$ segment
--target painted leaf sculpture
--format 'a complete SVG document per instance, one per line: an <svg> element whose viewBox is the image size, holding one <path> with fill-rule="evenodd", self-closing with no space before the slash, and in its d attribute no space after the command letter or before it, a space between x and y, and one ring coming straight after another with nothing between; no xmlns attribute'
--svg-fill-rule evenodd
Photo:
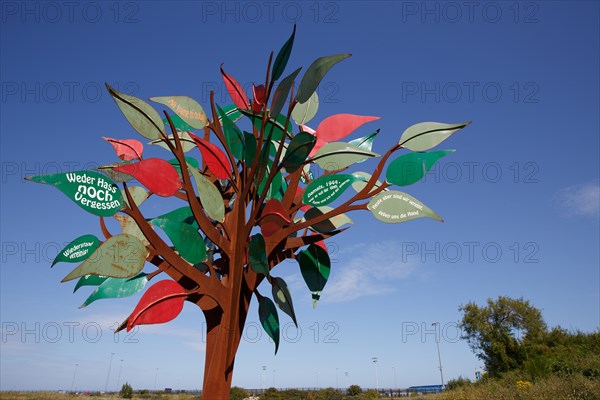
<svg viewBox="0 0 600 400"><path fill-rule="evenodd" d="M318 115L326 107L319 107L317 88L330 69L351 55L343 54L320 57L301 72L292 54L296 33L295 28L276 55L270 54L266 75L246 87L221 67L220 74L233 104L216 105L212 91L209 104L202 105L189 96L151 97L157 109L142 99L119 92L107 85L108 91L132 129L124 133L134 138L106 139L116 151L115 161L96 170L29 177L31 181L53 185L87 212L99 217L102 240L91 234L82 234L63 249L53 262L81 263L65 276L63 282L78 279L73 292L95 287L82 306L96 306L96 300L126 297L146 290L116 331L142 325L166 323L177 317L186 301L200 308L207 322L203 399L229 399L234 362L252 300L258 301L258 319L278 351L280 340L280 310L297 325L292 292L282 277L273 275L273 269L287 259L295 259L295 272L303 277L315 305L327 295L327 282L333 269L325 241L351 227L350 213L357 210L370 210L375 220L392 224L425 217L438 221L442 220L433 210L409 194L394 189L393 185L406 186L417 183L435 163L452 151L430 150L470 123L418 123L387 139L395 145L386 150L377 145L384 141L376 124L379 117L347 113L324 116ZM104 217L114 216L122 232L110 232ZM165 204L169 207L159 216L150 212ZM242 70L231 68L239 78L249 79ZM139 134L153 144L144 149ZM409 150L393 160L391 156L403 149ZM317 120L315 131L304 124ZM148 285L157 276L162 280Z"/></svg>

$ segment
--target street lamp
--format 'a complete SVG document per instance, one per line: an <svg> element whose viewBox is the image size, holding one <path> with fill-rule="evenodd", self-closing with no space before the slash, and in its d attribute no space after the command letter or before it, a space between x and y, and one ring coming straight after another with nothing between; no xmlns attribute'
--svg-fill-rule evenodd
<svg viewBox="0 0 600 400"><path fill-rule="evenodd" d="M378 358L376 357L372 357L372 361L374 364L375 368L376 386L377 391L379 394L379 390L378 373L377 366Z"/></svg>
<svg viewBox="0 0 600 400"><path fill-rule="evenodd" d="M392 367L394 375L394 390L397 391L397 387L396 372L396 368L394 367Z"/></svg>
<svg viewBox="0 0 600 400"><path fill-rule="evenodd" d="M120 360L120 364L118 376L117 383L117 390L119 390L119 385L121 376L123 361L125 360L121 359Z"/></svg>
<svg viewBox="0 0 600 400"><path fill-rule="evenodd" d="M107 392L109 379L112 363L113 358L115 354L116 353L111 353L111 354L108 371L106 380L104 392Z"/></svg>
<svg viewBox="0 0 600 400"><path fill-rule="evenodd" d="M157 382L158 372L159 368L156 368L155 371L154 389L156 392L157 388Z"/></svg>
<svg viewBox="0 0 600 400"><path fill-rule="evenodd" d="M444 382L442 366L440 351L439 345L439 341L436 334L436 340L437 350L439 365L440 374L441 378L442 388L443 390ZM437 325L439 329L439 322L435 322L431 324L433 325L431 326L435 326Z"/></svg>
<svg viewBox="0 0 600 400"><path fill-rule="evenodd" d="M334 369L336 370L336 390L339 390L338 377L338 368Z"/></svg>
<svg viewBox="0 0 600 400"><path fill-rule="evenodd" d="M266 366L262 366L262 390L264 394L266 387Z"/></svg>
<svg viewBox="0 0 600 400"><path fill-rule="evenodd" d="M70 392L73 392L75 380L78 367L79 364L75 364L75 368L73 376L71 388Z"/></svg>

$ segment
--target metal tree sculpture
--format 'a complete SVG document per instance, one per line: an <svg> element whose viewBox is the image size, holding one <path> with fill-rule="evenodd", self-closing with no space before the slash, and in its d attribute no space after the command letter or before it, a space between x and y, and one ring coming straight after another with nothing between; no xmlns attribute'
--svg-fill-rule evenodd
<svg viewBox="0 0 600 400"><path fill-rule="evenodd" d="M221 108L214 103L214 92L210 95L211 120L197 101L185 96L156 97L149 99L168 107L174 114L164 111L165 119L145 101L106 87L135 131L175 155L169 162L159 158L142 158L143 146L139 141L106 138L122 161L93 170L31 177L32 181L54 185L85 210L99 216L104 243L93 235L80 236L61 251L54 262L83 262L64 278L63 282L79 278L75 290L83 286L98 286L81 307L103 298L125 297L140 292L150 280L162 272L172 278L150 285L131 314L117 330L170 321L180 313L184 300L196 304L205 315L207 326L203 397L207 399L228 399L235 357L252 297L258 300L260 322L278 349L279 341L278 308L297 322L286 281L273 275L273 268L287 258L295 259L316 304L330 274L330 261L324 241L346 229L341 227L352 222L345 213L356 210L368 210L379 220L392 224L424 217L442 219L413 196L388 188L392 185L404 186L417 182L437 160L451 151L426 152L468 124L419 123L408 128L382 157L371 149L378 131L348 142L340 141L364 124L379 118L340 113L324 119L314 131L305 125L316 114L318 103L315 90L329 69L350 54L321 57L309 65L294 94L295 82L301 67L279 81L290 57L296 29L274 59L271 52L264 85L253 86L253 100L249 100L241 85L221 68L221 74L234 104ZM147 219L139 208L150 195L179 198L185 205L166 214ZM345 171L353 165L375 157L381 157L373 173ZM111 215L118 220L123 232L112 236L103 219ZM265 279L272 287L272 300L256 289ZM386 162L396 152L403 148L413 150L392 161L385 169ZM251 132L241 130L235 122L246 116ZM198 148L202 162L184 154ZM142 272L146 261L158 268L150 273ZM325 172L315 179L311 167L316 165ZM126 185L133 178L146 188ZM300 129L295 134L290 120L294 120ZM162 230L171 243L164 240L157 230ZM327 205L341 198L336 208ZM352 186L354 193L341 197ZM385 182L378 181L385 170ZM123 183L119 191L116 182Z"/></svg>

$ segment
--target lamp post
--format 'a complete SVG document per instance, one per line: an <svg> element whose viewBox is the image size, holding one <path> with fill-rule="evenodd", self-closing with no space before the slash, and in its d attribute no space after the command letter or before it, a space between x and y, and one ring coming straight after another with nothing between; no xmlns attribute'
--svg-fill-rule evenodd
<svg viewBox="0 0 600 400"><path fill-rule="evenodd" d="M273 386L274 388L276 387L275 384L275 377L276 369L273 369L273 379L272 377L273 382Z"/></svg>
<svg viewBox="0 0 600 400"><path fill-rule="evenodd" d="M396 368L394 367L392 367L394 375L394 390L397 391L397 387L396 372Z"/></svg>
<svg viewBox="0 0 600 400"><path fill-rule="evenodd" d="M439 345L439 341L436 334L436 341L438 358L440 374L442 387L443 389L444 383L443 372L441 358ZM437 325L438 329L440 325L439 322L435 322L431 324L433 326Z"/></svg>
<svg viewBox="0 0 600 400"><path fill-rule="evenodd" d="M154 389L156 392L157 388L157 382L158 372L159 368L156 368L155 371Z"/></svg>
<svg viewBox="0 0 600 400"><path fill-rule="evenodd" d="M339 390L338 375L338 368L334 369L336 370L336 390Z"/></svg>
<svg viewBox="0 0 600 400"><path fill-rule="evenodd" d="M112 363L113 358L115 354L116 353L111 353L111 354L108 371L106 380L104 392L107 392L109 379Z"/></svg>
<svg viewBox="0 0 600 400"><path fill-rule="evenodd" d="M379 394L379 389L378 372L377 366L378 358L376 357L372 357L372 361L374 364L375 368L376 386L377 391Z"/></svg>
<svg viewBox="0 0 600 400"><path fill-rule="evenodd" d="M266 366L263 365L262 368L262 389L263 393L265 392L266 388Z"/></svg>
<svg viewBox="0 0 600 400"><path fill-rule="evenodd" d="M75 368L73 376L71 388L70 392L73 392L75 380L78 367L79 364L76 363L75 366Z"/></svg>
<svg viewBox="0 0 600 400"><path fill-rule="evenodd" d="M120 364L118 376L117 383L117 390L119 390L119 387L121 375L123 362L125 360L121 359L120 360Z"/></svg>

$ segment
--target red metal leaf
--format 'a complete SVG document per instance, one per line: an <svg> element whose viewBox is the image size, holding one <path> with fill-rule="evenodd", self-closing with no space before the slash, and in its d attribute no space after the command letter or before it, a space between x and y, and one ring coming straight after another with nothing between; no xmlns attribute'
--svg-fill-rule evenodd
<svg viewBox="0 0 600 400"><path fill-rule="evenodd" d="M275 199L271 199L267 201L262 213L259 223L262 234L266 237L271 236L278 231L291 223L291 220L287 214L285 209L280 201Z"/></svg>
<svg viewBox="0 0 600 400"><path fill-rule="evenodd" d="M165 323L177 317L182 309L186 294L186 290L176 282L171 280L164 280L158 282L147 289L127 321L127 332L137 325Z"/></svg>
<svg viewBox="0 0 600 400"><path fill-rule="evenodd" d="M318 126L316 130L316 136L321 139L327 142L337 141L347 136L364 124L379 119L379 117L369 116L364 116L349 114L337 114L329 117L322 121Z"/></svg>
<svg viewBox="0 0 600 400"><path fill-rule="evenodd" d="M133 139L129 139L121 140L105 137L102 138L110 143L113 147L118 157L122 160L127 161L136 159L140 159L143 151L143 145L140 141Z"/></svg>
<svg viewBox="0 0 600 400"><path fill-rule="evenodd" d="M222 77L229 93L234 103L238 108L243 109L248 109L248 100L247 96L242 87L235 79L223 71L222 64L220 68Z"/></svg>
<svg viewBox="0 0 600 400"><path fill-rule="evenodd" d="M259 113L262 108L264 104L266 95L266 90L264 85L261 85L257 86L253 84L252 89L253 87L253 91L254 99L252 105L252 109L254 113Z"/></svg>
<svg viewBox="0 0 600 400"><path fill-rule="evenodd" d="M196 143L209 170L219 179L229 179L232 177L230 164L226 155L222 150L212 143L197 136L191 133L189 133Z"/></svg>
<svg viewBox="0 0 600 400"><path fill-rule="evenodd" d="M135 178L154 194L164 197L168 197L173 195L182 187L182 183L180 179L177 171L172 164L162 159L156 158L149 158L136 163L120 165L111 169L133 176Z"/></svg>

